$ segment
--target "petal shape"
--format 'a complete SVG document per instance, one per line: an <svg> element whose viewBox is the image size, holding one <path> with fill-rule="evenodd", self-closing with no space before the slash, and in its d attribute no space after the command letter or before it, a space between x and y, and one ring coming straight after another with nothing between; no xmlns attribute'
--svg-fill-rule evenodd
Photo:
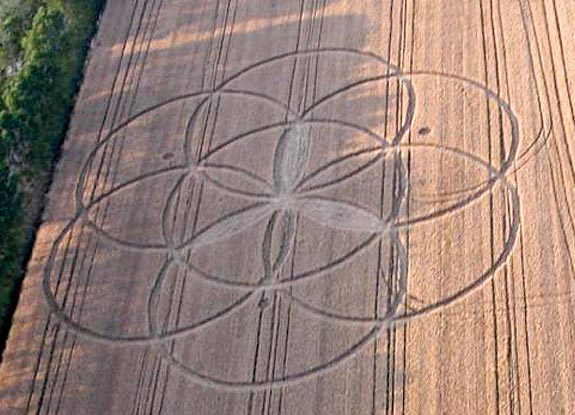
<svg viewBox="0 0 575 415"><path fill-rule="evenodd" d="M304 122L312 127L311 152L305 176L300 181L297 188L298 192L320 189L331 186L336 186L342 182L373 166L383 157L382 146L377 137L360 127L334 121L323 121L313 120Z"/></svg>
<svg viewBox="0 0 575 415"><path fill-rule="evenodd" d="M410 163L407 198L408 211L401 212L396 222L399 227L406 227L429 221L433 221L467 207L487 194L499 180L497 173L493 168L474 155L446 146L439 146L431 144L411 144L402 147L404 153L403 160L409 157Z"/></svg>
<svg viewBox="0 0 575 415"><path fill-rule="evenodd" d="M237 234L256 224L273 211L273 207L268 204L255 204L248 207L232 213L213 223L201 230L192 238L185 242L181 248L190 247L194 249L228 238Z"/></svg>
<svg viewBox="0 0 575 415"><path fill-rule="evenodd" d="M490 192L490 197L483 198L463 209L457 210L432 222L424 222L409 229L409 286L407 308L398 318L404 320L442 310L455 303L463 300L479 290L496 276L512 253L518 235L519 225L519 205L517 191L504 180L497 182Z"/></svg>
<svg viewBox="0 0 575 415"><path fill-rule="evenodd" d="M162 229L162 220L169 198L169 193L167 189L173 188L183 175L182 170L176 169L150 175L128 182L97 198L88 206L87 215L88 224L93 228L97 235L106 242L118 247L133 250L166 250L166 243Z"/></svg>
<svg viewBox="0 0 575 415"><path fill-rule="evenodd" d="M306 166L309 158L310 146L309 138L310 128L307 124L296 123L284 131L279 140L275 151L273 165L273 173L274 185L277 192L281 193L293 190L304 175Z"/></svg>
<svg viewBox="0 0 575 415"><path fill-rule="evenodd" d="M295 227L295 213L292 211L276 211L271 217L265 232L262 247L262 255L265 277L273 277L274 272L278 271L288 258L288 254L292 251L293 247L296 228Z"/></svg>
<svg viewBox="0 0 575 415"><path fill-rule="evenodd" d="M235 196L250 199L265 198L270 197L273 191L272 187L268 182L255 175L250 172L239 167L226 165L202 163L201 177L220 190Z"/></svg>
<svg viewBox="0 0 575 415"><path fill-rule="evenodd" d="M363 208L347 203L329 199L317 198L310 197L297 200L297 206L302 214L319 223L326 226L337 229L355 232L379 233L386 231L388 223L383 220L371 212Z"/></svg>

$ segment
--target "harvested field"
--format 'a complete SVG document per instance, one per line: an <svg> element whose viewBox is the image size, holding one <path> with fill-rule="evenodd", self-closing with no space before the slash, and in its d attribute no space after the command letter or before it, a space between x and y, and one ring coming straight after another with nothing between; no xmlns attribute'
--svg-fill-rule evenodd
<svg viewBox="0 0 575 415"><path fill-rule="evenodd" d="M206 414L333 415L404 414L575 414L575 112L572 95L575 79L574 2L567 0L390 1L316 0L109 0L93 44L85 78L53 183L0 370L1 414Z"/></svg>

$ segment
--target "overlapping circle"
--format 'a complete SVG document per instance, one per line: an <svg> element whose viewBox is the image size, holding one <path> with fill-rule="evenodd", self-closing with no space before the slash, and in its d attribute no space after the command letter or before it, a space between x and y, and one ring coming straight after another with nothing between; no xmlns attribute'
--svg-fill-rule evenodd
<svg viewBox="0 0 575 415"><path fill-rule="evenodd" d="M140 112L110 131L91 151L82 168L75 193L77 213L56 239L47 263L43 285L45 297L54 315L73 332L93 340L113 344L154 345L168 363L202 384L232 390L261 390L289 385L328 371L354 355L388 327L434 311L460 300L489 281L511 252L519 226L519 203L517 193L505 177L517 156L518 140L517 121L508 104L492 91L474 81L454 75L421 72L405 74L376 55L347 49L319 49L284 54L250 66L228 78L212 91L185 94ZM206 376L177 358L169 346L171 340L184 338L237 312L260 293L277 292L309 316L341 324L362 327L365 335L341 353L327 361L288 376L264 381L238 382ZM95 330L74 320L59 303L52 289L53 270L63 240L75 226L87 226L106 244L144 254L157 253L167 256L147 298L148 336L115 336ZM511 208L511 221L500 255L492 261L491 266L469 284L442 298L415 311L402 310L407 290L407 256L398 232L446 216L473 203L492 190L497 183L503 188ZM458 148L429 143L407 143L403 141L413 122L417 99L412 81L420 76L452 80L481 91L486 99L496 104L510 126L510 144L501 165L496 167L476 156ZM182 145L183 163L160 169L125 181L89 201L83 200L92 164L103 148L116 136L130 129L140 118L173 104L199 100L189 119ZM381 316L373 317L350 316L325 310L297 297L289 289L329 276L383 239L388 239L398 263L398 271L388 287L391 292L387 308ZM297 58L333 56L366 59L380 66L380 73L338 87L301 111L295 111L287 104L265 93L234 87L243 77L256 70L264 71L272 65ZM400 212L410 188L408 170L402 160L402 155L421 149L439 152L463 159L485 171L485 181L463 190L464 198L424 214L402 218ZM161 212L162 244L136 240L106 230L90 218L90 213L127 189L165 175L174 178L174 184L167 192L166 202ZM212 287L238 291L239 297L233 303L224 305L204 320L170 330L162 329L158 317L159 298L168 272L174 267L185 269L193 277ZM324 106L357 89L384 82L394 82L406 98L405 114L389 138L367 126L344 119L314 117ZM216 100L236 100L244 105L256 102L286 118L239 133L200 156L195 156L191 148L200 119L209 104ZM208 272L189 259L189 254L240 234L259 223L268 223L261 242L262 274L254 277L255 281L244 281L235 275L219 275ZM247 206L219 218L188 237L178 241L169 217L176 207L175 199L188 179L202 182L225 194L248 202ZM296 218L300 215L321 226L362 236L361 242L331 260L283 279L278 276L298 240L294 238ZM325 189L334 188L390 159L394 162L398 175L396 192L388 215L380 216L361 206L320 195ZM254 136L273 133L279 136L273 150L271 182L243 168L211 162L215 157L241 147ZM314 149L310 128L327 126L338 133L350 132L362 136L367 144L359 151L329 159L310 172L309 161ZM360 164L350 171L340 172L337 168L351 160ZM280 251L274 252L270 242L280 232ZM250 184L248 190L237 182Z"/></svg>

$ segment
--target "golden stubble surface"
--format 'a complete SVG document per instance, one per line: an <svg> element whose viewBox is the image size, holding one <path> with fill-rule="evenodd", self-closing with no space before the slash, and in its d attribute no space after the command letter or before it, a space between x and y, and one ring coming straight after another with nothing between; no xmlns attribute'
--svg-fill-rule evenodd
<svg viewBox="0 0 575 415"><path fill-rule="evenodd" d="M495 414L569 414L575 411L573 296L575 242L573 141L575 116L571 91L575 67L575 48L569 39L575 6L568 0L393 1L311 0L137 0L109 1L93 44L86 73L30 263L0 372L0 406L2 414Z"/></svg>

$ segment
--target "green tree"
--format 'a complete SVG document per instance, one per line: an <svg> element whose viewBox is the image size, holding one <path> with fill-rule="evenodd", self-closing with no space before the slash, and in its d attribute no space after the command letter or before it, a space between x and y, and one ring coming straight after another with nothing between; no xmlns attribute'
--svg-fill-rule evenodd
<svg viewBox="0 0 575 415"><path fill-rule="evenodd" d="M20 208L20 197L17 191L17 177L11 173L6 163L0 161L0 269L0 326L2 325L6 307L9 303L13 285L19 273L19 264L17 259L20 254L19 246L21 242L19 232Z"/></svg>
<svg viewBox="0 0 575 415"><path fill-rule="evenodd" d="M95 30L97 18L103 6L104 0L0 0L0 329L7 315L8 305L22 271L21 267L26 249L26 236L31 230L30 218L40 213L35 210L22 213L22 206L42 196L36 193L46 182L58 147L64 136L73 97L82 74L83 64L90 39ZM31 179L38 186L26 186Z"/></svg>
<svg viewBox="0 0 575 415"><path fill-rule="evenodd" d="M23 49L21 43L25 33L29 30L34 16L38 8L41 4L41 0L4 0L0 5L0 77L4 79L9 71L14 71L21 62Z"/></svg>
<svg viewBox="0 0 575 415"><path fill-rule="evenodd" d="M40 7L34 18L32 27L23 40L23 64L19 72L8 80L3 99L6 111L10 116L0 117L0 126L9 142L17 148L23 148L23 156L30 160L35 167L44 166L50 163L53 148L62 136L70 100L70 73L72 69L64 61L70 38L63 12L59 9Z"/></svg>

